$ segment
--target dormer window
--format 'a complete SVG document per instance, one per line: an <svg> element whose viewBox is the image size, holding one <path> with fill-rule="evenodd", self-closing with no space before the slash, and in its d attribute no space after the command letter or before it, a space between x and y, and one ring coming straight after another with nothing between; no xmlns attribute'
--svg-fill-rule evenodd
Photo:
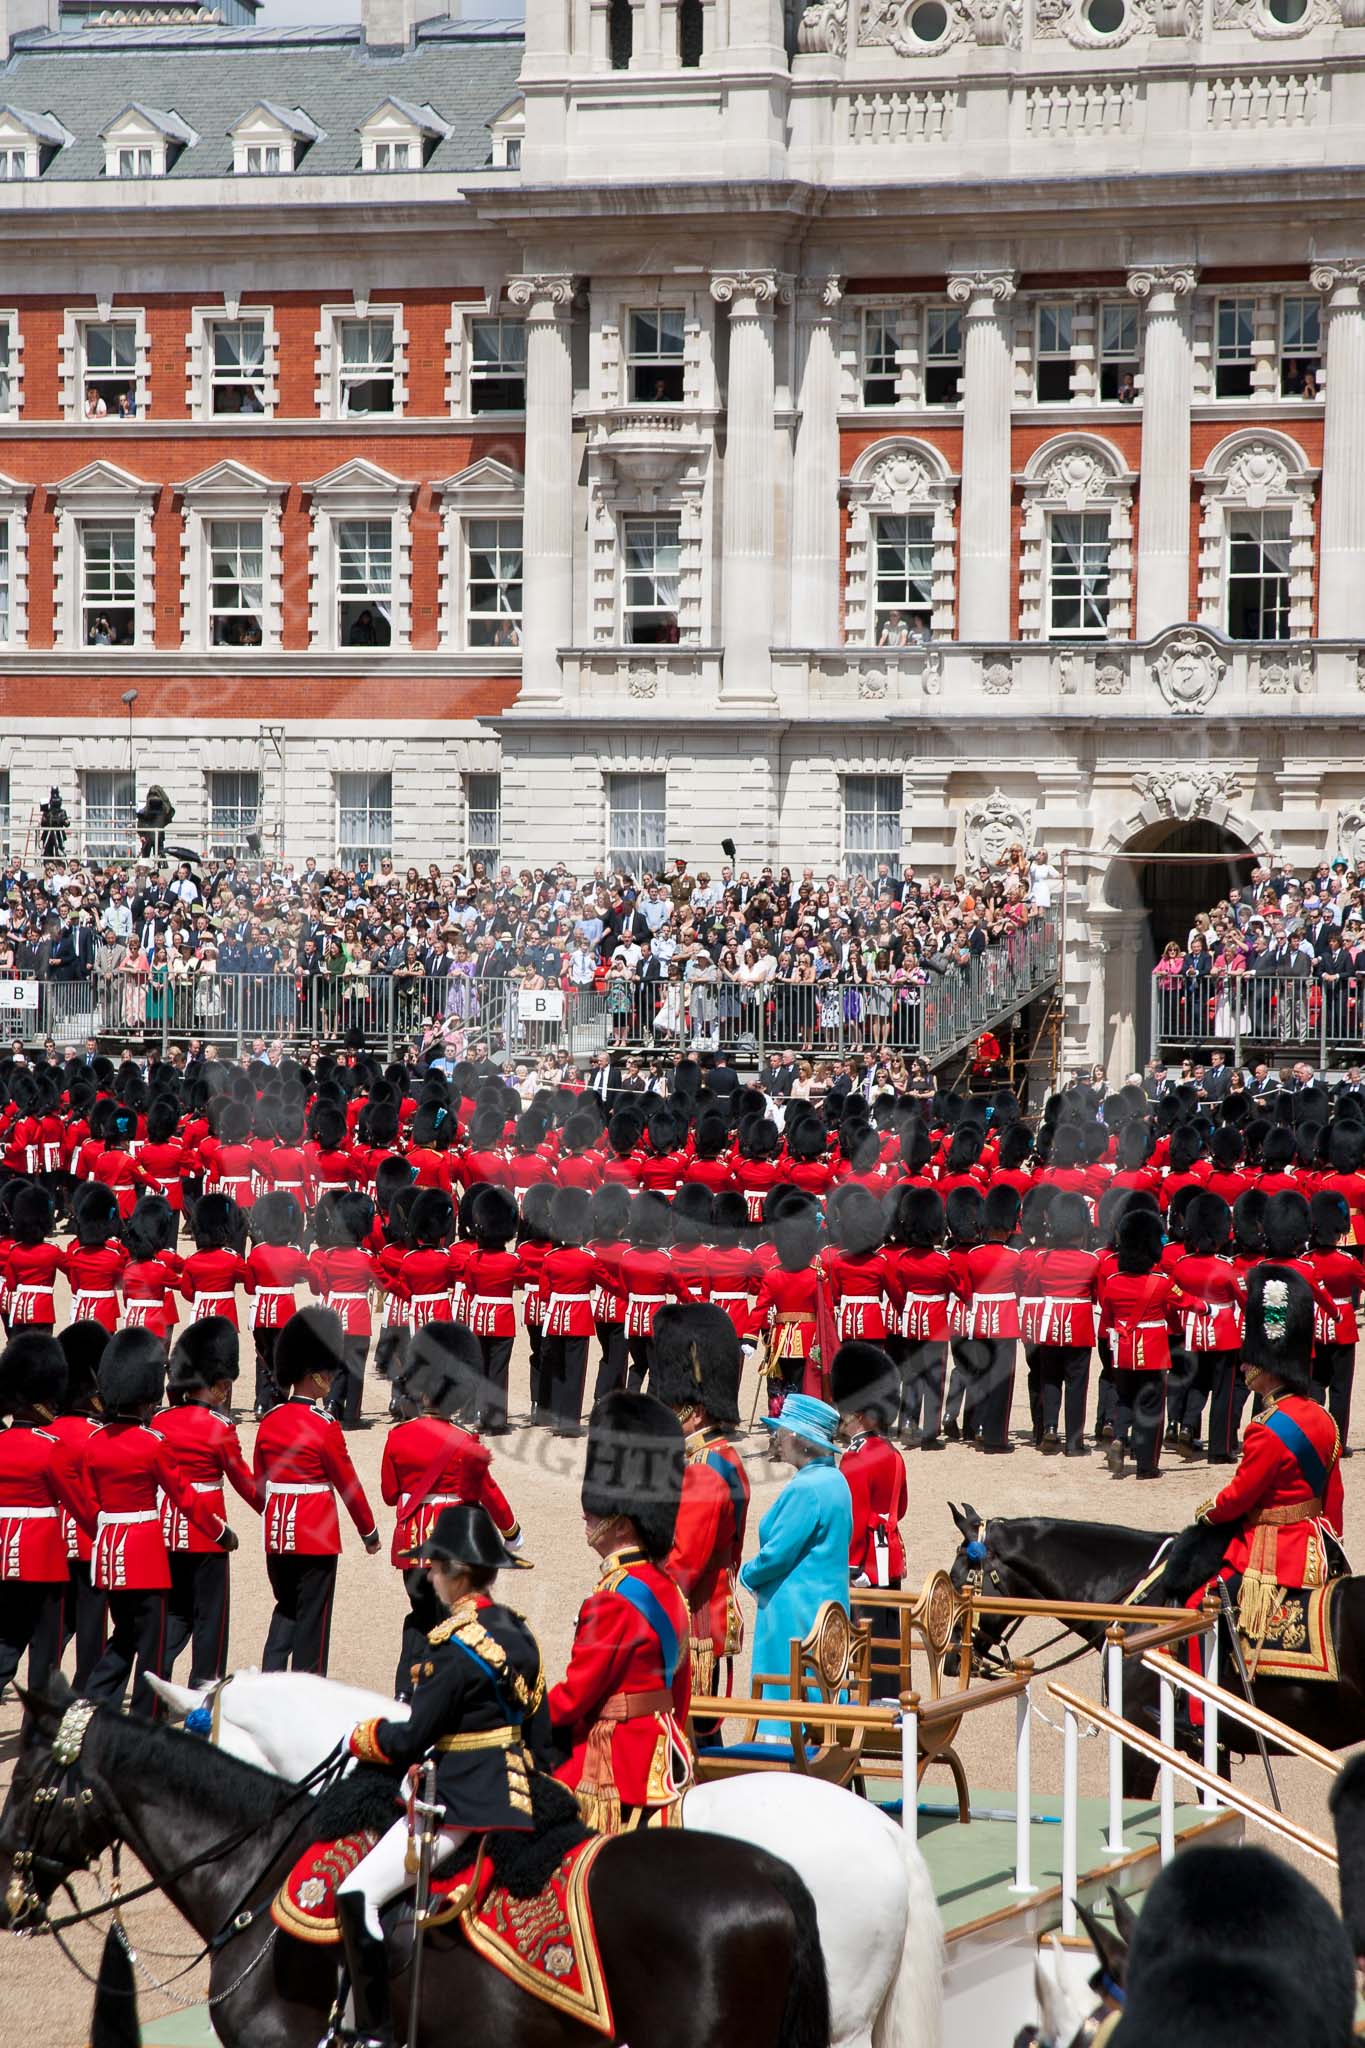
<svg viewBox="0 0 1365 2048"><path fill-rule="evenodd" d="M28 167L29 159L29 152L18 148L2 147L0 151L0 181L15 182L24 180L32 175Z"/></svg>
<svg viewBox="0 0 1365 2048"><path fill-rule="evenodd" d="M2 106L0 110L0 182L18 182L38 178L56 154L72 140L70 133L52 118L11 106Z"/></svg>
<svg viewBox="0 0 1365 2048"><path fill-rule="evenodd" d="M489 123L492 141L491 157L492 167L520 171L524 130L524 102L519 94L504 106Z"/></svg>
<svg viewBox="0 0 1365 2048"><path fill-rule="evenodd" d="M124 147L114 153L114 175L121 179L139 177L150 177L156 174L156 168L153 149L149 147Z"/></svg>
<svg viewBox="0 0 1365 2048"><path fill-rule="evenodd" d="M101 134L105 149L105 176L116 179L164 177L183 151L199 140L194 132L178 114L131 102Z"/></svg>
<svg viewBox="0 0 1365 2048"><path fill-rule="evenodd" d="M234 148L234 172L238 175L279 175L293 172L297 167L300 154L313 142L321 138L321 131L301 107L287 108L272 102L259 102L227 131Z"/></svg>
<svg viewBox="0 0 1365 2048"><path fill-rule="evenodd" d="M277 174L286 168L285 157L289 157L288 168L292 168L292 149L280 144L257 145L247 145L244 154L245 158L243 169L248 174L262 175Z"/></svg>
<svg viewBox="0 0 1365 2048"><path fill-rule="evenodd" d="M404 100L391 97L382 104L360 128L362 146L361 169L373 172L411 171L422 169L433 150L452 133L450 126L429 104L417 106Z"/></svg>

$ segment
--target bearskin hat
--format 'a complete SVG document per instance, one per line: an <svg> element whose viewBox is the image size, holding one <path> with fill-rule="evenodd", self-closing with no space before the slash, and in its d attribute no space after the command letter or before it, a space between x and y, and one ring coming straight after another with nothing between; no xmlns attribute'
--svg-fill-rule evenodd
<svg viewBox="0 0 1365 2048"><path fill-rule="evenodd" d="M487 1248L503 1248L515 1235L518 1223L518 1213L515 1200L507 1190L486 1183L479 1191L472 1210L473 1235L479 1244Z"/></svg>
<svg viewBox="0 0 1365 2048"><path fill-rule="evenodd" d="M1346 1236L1350 1228L1350 1212L1346 1201L1340 1194L1323 1190L1314 1193L1310 1199L1310 1216L1312 1239L1315 1246L1328 1249Z"/></svg>
<svg viewBox="0 0 1365 2048"><path fill-rule="evenodd" d="M638 1112L631 1109L619 1109L610 1116L607 1128L608 1144L616 1155L623 1158L633 1151L640 1142L644 1128L643 1118Z"/></svg>
<svg viewBox="0 0 1365 2048"><path fill-rule="evenodd" d="M436 1409L448 1418L475 1409L480 1394L482 1361L478 1341L464 1325L432 1321L413 1334L407 1363L399 1381L403 1396L418 1405Z"/></svg>
<svg viewBox="0 0 1365 2048"><path fill-rule="evenodd" d="M1069 1190L1059 1190L1049 1208L1047 1215L1047 1235L1049 1243L1055 1247L1084 1247L1088 1242L1090 1231L1090 1219L1084 1196Z"/></svg>
<svg viewBox="0 0 1365 2048"><path fill-rule="evenodd" d="M983 1207L983 1220L985 1235L992 1237L1012 1235L1018 1226L1021 1200L1017 1190L1003 1184L990 1187L986 1194Z"/></svg>
<svg viewBox="0 0 1365 2048"><path fill-rule="evenodd" d="M0 1415L11 1416L23 1408L41 1408L54 1415L62 1408L68 1381L68 1364L62 1348L54 1338L37 1331L21 1331L9 1339L0 1356Z"/></svg>
<svg viewBox="0 0 1365 2048"><path fill-rule="evenodd" d="M681 1186L672 1200L671 1209L674 1222L686 1221L694 1226L699 1233L705 1231L712 1219L713 1203L711 1191L699 1183L691 1182Z"/></svg>
<svg viewBox="0 0 1365 2048"><path fill-rule="evenodd" d="M1242 1348L1242 1363L1272 1372L1295 1392L1306 1392L1309 1382L1314 1329L1314 1300L1308 1281L1292 1267L1265 1263L1254 1267L1249 1277Z"/></svg>
<svg viewBox="0 0 1365 2048"><path fill-rule="evenodd" d="M555 1191L551 1205L550 1232L556 1243L565 1246L580 1246L587 1240L590 1227L591 1200L587 1190L575 1187L563 1187Z"/></svg>
<svg viewBox="0 0 1365 2048"><path fill-rule="evenodd" d="M45 1189L24 1183L19 1188L10 1205L10 1218L14 1236L19 1243L29 1245L38 1243L45 1239L53 1225L53 1205Z"/></svg>
<svg viewBox="0 0 1365 2048"><path fill-rule="evenodd" d="M835 1351L831 1365L831 1399L842 1414L874 1412L885 1426L895 1417L899 1407L900 1385L895 1365L887 1352L879 1345L861 1340L849 1340Z"/></svg>
<svg viewBox="0 0 1365 2048"><path fill-rule="evenodd" d="M258 1197L250 1212L250 1234L256 1242L279 1247L300 1242L303 1225L303 1212L300 1202L292 1193L282 1190L270 1190Z"/></svg>
<svg viewBox="0 0 1365 2048"><path fill-rule="evenodd" d="M78 1187L72 1199L72 1218L77 1238L81 1246L90 1247L101 1245L119 1230L119 1215L117 1202L111 1190L101 1183L87 1182Z"/></svg>
<svg viewBox="0 0 1365 2048"><path fill-rule="evenodd" d="M108 1333L102 1323L83 1319L66 1325L57 1338L67 1362L68 1374L63 1412L76 1413L89 1412L99 1401L98 1375L99 1367L108 1339Z"/></svg>
<svg viewBox="0 0 1365 2048"><path fill-rule="evenodd" d="M521 1236L537 1241L548 1241L552 1235L551 1220L554 1198L558 1191L552 1181L541 1181L526 1187L521 1200Z"/></svg>
<svg viewBox="0 0 1365 2048"><path fill-rule="evenodd" d="M149 1261L174 1246L178 1228L178 1217L168 1201L162 1196L142 1195L122 1226L122 1239L133 1261Z"/></svg>
<svg viewBox="0 0 1365 2048"><path fill-rule="evenodd" d="M827 1134L820 1120L813 1116L804 1116L792 1127L788 1128L786 1135L786 1146L789 1158L800 1163L813 1163L821 1159L826 1146Z"/></svg>
<svg viewBox="0 0 1365 2048"><path fill-rule="evenodd" d="M841 1192L836 1211L830 1218L830 1236L842 1250L855 1255L873 1251L882 1243L885 1233L885 1219L881 1204L869 1190L850 1185Z"/></svg>
<svg viewBox="0 0 1365 2048"><path fill-rule="evenodd" d="M274 1378L282 1388L292 1388L313 1372L329 1376L341 1369L345 1362L344 1329L337 1311L311 1304L291 1316L282 1327L277 1338L273 1368Z"/></svg>
<svg viewBox="0 0 1365 2048"><path fill-rule="evenodd" d="M391 1153L379 1162L375 1172L375 1201L380 1214L386 1216L393 1201L399 1193L414 1183L415 1169L406 1157Z"/></svg>
<svg viewBox="0 0 1365 2048"><path fill-rule="evenodd" d="M1284 1189L1268 1196L1264 1222L1265 1253L1268 1259L1275 1261L1292 1259L1301 1254L1308 1244L1311 1233L1311 1214L1307 1200L1301 1194Z"/></svg>
<svg viewBox="0 0 1365 2048"><path fill-rule="evenodd" d="M613 1243L623 1240L629 1227L631 1197L625 1186L619 1183L606 1182L592 1193L590 1205L591 1234L594 1241Z"/></svg>
<svg viewBox="0 0 1365 2048"><path fill-rule="evenodd" d="M1174 1173L1187 1173L1198 1160L1203 1150L1203 1136L1197 1125L1192 1122L1177 1124L1170 1137L1168 1154L1169 1168Z"/></svg>
<svg viewBox="0 0 1365 2048"><path fill-rule="evenodd" d="M1224 1249L1231 1235L1232 1217L1229 1205L1218 1195L1200 1191L1191 1201L1185 1215L1185 1245L1190 1253L1202 1256L1216 1255Z"/></svg>
<svg viewBox="0 0 1365 2048"><path fill-rule="evenodd" d="M1159 1215L1153 1210L1145 1207L1129 1206L1119 1219L1115 1233L1115 1247L1121 1271L1132 1274L1148 1273L1160 1261L1163 1245L1163 1234Z"/></svg>
<svg viewBox="0 0 1365 2048"><path fill-rule="evenodd" d="M444 1150L456 1133L456 1122L444 1103L423 1101L414 1113L411 1126L411 1143L417 1149Z"/></svg>
<svg viewBox="0 0 1365 2048"><path fill-rule="evenodd" d="M931 1188L908 1187L898 1197L896 1211L896 1228L905 1245L918 1249L933 1249L941 1242L946 1230L946 1214L942 1198Z"/></svg>
<svg viewBox="0 0 1365 2048"><path fill-rule="evenodd" d="M1332 1125L1329 1141L1329 1158L1333 1171L1343 1174L1351 1174L1359 1171L1365 1152L1365 1126L1339 1120Z"/></svg>
<svg viewBox="0 0 1365 2048"><path fill-rule="evenodd" d="M1268 1198L1258 1187L1244 1190L1233 1206L1234 1245L1241 1256L1258 1258L1264 1255L1264 1220Z"/></svg>
<svg viewBox="0 0 1365 2048"><path fill-rule="evenodd" d="M960 1245L969 1246L980 1242L984 1229L984 1202L982 1194L976 1188L958 1187L949 1191L945 1204L945 1218L948 1235Z"/></svg>
<svg viewBox="0 0 1365 2048"><path fill-rule="evenodd" d="M1262 1148L1262 1165L1267 1172L1283 1172L1296 1165L1298 1158L1298 1148L1292 1132L1282 1128L1272 1128L1266 1135Z"/></svg>
<svg viewBox="0 0 1365 2048"><path fill-rule="evenodd" d="M235 1325L225 1317L212 1315L187 1324L178 1337L171 1352L167 1378L168 1391L172 1396L203 1390L220 1381L235 1382L239 1374L239 1334Z"/></svg>
<svg viewBox="0 0 1365 2048"><path fill-rule="evenodd" d="M1002 1133L998 1153L999 1164L1002 1169L1016 1171L1023 1167L1035 1147L1033 1134L1026 1124L1014 1123Z"/></svg>
<svg viewBox="0 0 1365 2048"><path fill-rule="evenodd" d="M644 1191L632 1199L629 1226L630 1240L639 1248L656 1249L664 1245L669 1234L669 1207L663 1197L651 1191Z"/></svg>
<svg viewBox="0 0 1365 2048"><path fill-rule="evenodd" d="M657 1312L654 1325L651 1387L656 1398L668 1408L699 1407L722 1428L739 1427L738 1395L741 1373L740 1343L733 1323L724 1310L710 1303L678 1305L666 1305Z"/></svg>
<svg viewBox="0 0 1365 2048"><path fill-rule="evenodd" d="M245 1225L242 1212L234 1199L221 1193L205 1194L194 1206L191 1219L191 1229L197 1247L201 1250L231 1249L238 1250L243 1242Z"/></svg>
<svg viewBox="0 0 1365 2048"><path fill-rule="evenodd" d="M450 1194L442 1188L428 1187L417 1191L408 1211L407 1230L409 1242L415 1246L436 1247L448 1243L454 1228L454 1208Z"/></svg>
<svg viewBox="0 0 1365 2048"><path fill-rule="evenodd" d="M160 1404L165 1393L166 1356L160 1339L146 1328L132 1328L118 1332L107 1341L98 1372L99 1393L106 1413L113 1416Z"/></svg>
<svg viewBox="0 0 1365 2048"><path fill-rule="evenodd" d="M684 1436L678 1418L654 1396L618 1391L605 1395L595 1406L590 1417L581 1502L585 1515L597 1518L626 1517L633 1523L640 1546L651 1560L659 1561L666 1557L672 1545L681 1497L684 1460Z"/></svg>
<svg viewBox="0 0 1365 2048"><path fill-rule="evenodd" d="M789 1272L801 1271L810 1266L814 1259L820 1243L820 1227L818 1218L805 1209L780 1216L770 1228L780 1267Z"/></svg>
<svg viewBox="0 0 1365 2048"><path fill-rule="evenodd" d="M1210 1141L1209 1150L1211 1158L1218 1167L1225 1171L1235 1170L1243 1158L1244 1145L1241 1133L1235 1129L1224 1127L1215 1131Z"/></svg>

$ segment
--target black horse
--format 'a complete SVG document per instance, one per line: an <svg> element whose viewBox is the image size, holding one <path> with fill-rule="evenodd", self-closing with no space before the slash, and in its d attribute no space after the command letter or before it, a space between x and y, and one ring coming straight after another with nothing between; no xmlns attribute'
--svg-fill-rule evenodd
<svg viewBox="0 0 1365 2048"><path fill-rule="evenodd" d="M997 1597L1113 1604L1125 1600L1153 1566L1160 1545L1174 1540L1148 1530L1038 1516L987 1520L968 1504L950 1508L961 1539L950 1573L956 1586L963 1588L979 1574L982 1592ZM1341 1676L1337 1683L1271 1678L1253 1680L1253 1700L1267 1713L1327 1748L1338 1750L1365 1740L1365 1578L1353 1577L1341 1582L1332 1607L1332 1628ZM1177 1605L1216 1571L1227 1541L1227 1530L1209 1529L1207 1555L1194 1562L1186 1584L1178 1588L1162 1577L1143 1595L1143 1604ZM1125 1672L1124 1717L1155 1731L1159 1682L1134 1661ZM1133 1752L1124 1751L1124 1787L1129 1797L1148 1798L1156 1781L1156 1765ZM1005 1617L985 1616L977 1623L973 1648L979 1656L997 1647L1010 1624ZM1220 1744L1234 1755L1254 1752L1255 1736L1225 1716L1219 1722ZM1075 1622L1069 1628L1098 1651L1103 1647L1105 1627ZM1177 1728L1179 1745L1196 1755L1200 1745L1187 1724ZM1240 1690L1226 1655L1221 1663L1221 1682L1228 1690ZM979 1542L985 1546L982 1558L967 1553Z"/></svg>
<svg viewBox="0 0 1365 2048"><path fill-rule="evenodd" d="M317 2048L336 1994L337 1952L277 1935L264 1908L309 1840L306 1808L278 1781L186 1735L76 1702L63 1684L46 1697L26 1697L33 1727L0 1818L0 1925L42 1932L48 1903L64 1880L117 1843L126 1844L204 1944L215 1943L209 1980L214 2029L224 2048ZM588 1886L618 2032L614 2040L655 2048L826 2048L829 2036L828 1996L816 1917L809 1893L789 1866L758 1848L700 1833L661 1831L624 1835L601 1851ZM448 2048L454 2038L498 2048L603 2048L602 2037L519 1990L452 1932L429 1935L424 1961L421 2048ZM406 1947L394 1946L394 2001L399 2038L406 2038Z"/></svg>

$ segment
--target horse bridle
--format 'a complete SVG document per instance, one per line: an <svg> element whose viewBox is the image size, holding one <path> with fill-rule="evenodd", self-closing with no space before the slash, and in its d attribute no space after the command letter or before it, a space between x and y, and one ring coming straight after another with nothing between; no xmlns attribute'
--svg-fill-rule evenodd
<svg viewBox="0 0 1365 2048"><path fill-rule="evenodd" d="M1006 1597L1005 1584L989 1550L986 1517L979 1517L976 1537L963 1545L969 1568L966 1582L978 1597L984 1594L987 1579L997 1597ZM998 1637L979 1649L973 1639L970 1655L981 1666L1012 1670L1013 1663L1006 1653L1007 1646L1023 1624L1025 1616L1016 1616L1007 1620ZM1037 1668L1036 1658L1072 1634L1070 1627L1064 1627L1034 1650L1034 1675L1039 1676L1064 1668L1084 1656L1094 1646L1083 1641L1080 1647L1047 1667ZM974 1637L984 1624L978 1623L973 1631Z"/></svg>

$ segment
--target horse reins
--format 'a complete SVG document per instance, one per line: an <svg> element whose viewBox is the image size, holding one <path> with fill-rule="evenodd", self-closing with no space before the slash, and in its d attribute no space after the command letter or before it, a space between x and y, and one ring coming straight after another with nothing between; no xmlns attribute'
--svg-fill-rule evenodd
<svg viewBox="0 0 1365 2048"><path fill-rule="evenodd" d="M980 1595L984 1590L984 1582L988 1578L998 1597L1009 1597L1003 1591L1003 1581L990 1553L987 1537L987 1520L980 1518L976 1538L965 1544L965 1553L970 1566L969 1581ZM1007 1621L997 1640L979 1651L973 1644L972 1655L980 1665L1012 1670L1012 1661L1005 1656L1005 1647L1029 1617L1017 1616ZM1088 1654L1097 1646L1083 1638L1079 1647L1047 1666L1034 1665L1033 1676L1043 1676L1064 1668ZM1064 1627L1037 1648L1035 1658L1065 1639L1074 1632L1070 1627Z"/></svg>

